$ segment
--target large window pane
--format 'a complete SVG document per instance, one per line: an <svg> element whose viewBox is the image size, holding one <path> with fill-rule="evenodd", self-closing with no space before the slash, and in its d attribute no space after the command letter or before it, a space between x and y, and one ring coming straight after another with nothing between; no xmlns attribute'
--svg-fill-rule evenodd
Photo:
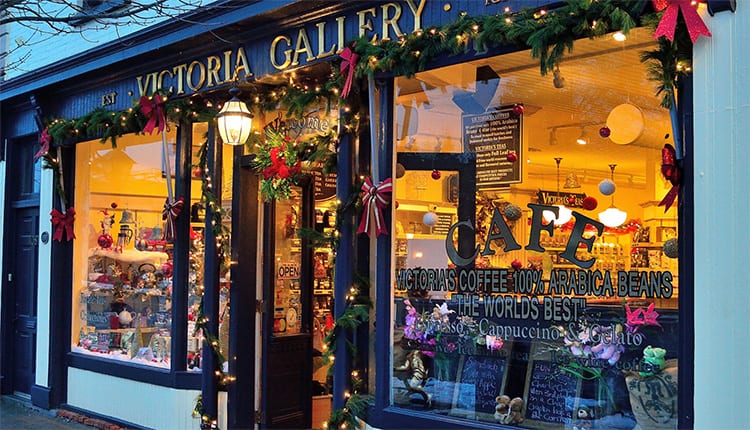
<svg viewBox="0 0 750 430"><path fill-rule="evenodd" d="M396 78L396 143L393 299L394 309L391 403L396 406L471 420L539 428L619 428L676 426L678 266L676 256L677 204L667 210L658 204L670 189L660 173L662 147L672 142L669 112L661 107L638 54L652 47L647 32L635 31L624 44L608 38L576 42L576 49L553 76L539 77L538 64L524 51L418 73L414 78ZM473 163L475 175L470 177L438 154ZM611 221L601 212L621 210L621 221Z"/></svg>

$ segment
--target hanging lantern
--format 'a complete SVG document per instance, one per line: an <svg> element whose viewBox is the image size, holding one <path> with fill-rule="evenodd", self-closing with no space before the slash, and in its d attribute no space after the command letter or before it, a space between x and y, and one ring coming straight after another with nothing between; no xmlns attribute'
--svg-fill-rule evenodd
<svg viewBox="0 0 750 430"><path fill-rule="evenodd" d="M252 120L253 116L248 109L245 103L237 97L240 92L239 88L233 87L229 92L232 98L226 102L220 111L216 116L218 132L222 140L225 144L236 145L243 145L249 138L252 126Z"/></svg>

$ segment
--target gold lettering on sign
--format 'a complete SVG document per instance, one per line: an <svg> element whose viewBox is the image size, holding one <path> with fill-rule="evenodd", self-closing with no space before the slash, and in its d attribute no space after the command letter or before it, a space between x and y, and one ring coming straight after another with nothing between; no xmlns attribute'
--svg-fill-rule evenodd
<svg viewBox="0 0 750 430"><path fill-rule="evenodd" d="M297 42L292 62L292 66L296 66L299 65L299 55L303 53L307 56L307 60L310 61L315 59L315 56L313 55L308 36L306 31L303 27L298 30Z"/></svg>
<svg viewBox="0 0 750 430"><path fill-rule="evenodd" d="M230 82L236 77L242 79L253 75L243 46L239 47L236 51L228 50L219 55L210 55L206 57L177 65L158 71L150 72L136 77L139 92L139 96L149 95L161 90L177 95L182 95L188 90L195 92ZM231 54L235 54L234 62Z"/></svg>
<svg viewBox="0 0 750 430"><path fill-rule="evenodd" d="M398 20L401 16L402 10L400 5L392 3L387 3L381 6L383 15L382 18L382 39L390 39L390 32L389 28L392 28L396 39L403 34L398 25ZM393 15L389 17L389 10L394 9Z"/></svg>
<svg viewBox="0 0 750 430"><path fill-rule="evenodd" d="M325 51L325 28L326 22L321 22L316 25L318 29L318 54L317 58L320 59L332 56L336 49L336 45L334 44L329 51Z"/></svg>
<svg viewBox="0 0 750 430"><path fill-rule="evenodd" d="M413 31L421 30L421 17L427 0L420 0L418 6L415 5L414 0L406 0L407 3L414 17L414 26Z"/></svg>
<svg viewBox="0 0 750 430"><path fill-rule="evenodd" d="M359 18L359 32L358 36L362 38L365 34L365 30L373 31L374 29L373 25L371 20L367 18L366 14L371 14L374 18L376 15L376 9L374 8L364 10L356 12Z"/></svg>
<svg viewBox="0 0 750 430"><path fill-rule="evenodd" d="M283 51L284 55L284 62L280 64L277 63L275 56L276 52L276 48L279 43L283 41L287 46L291 46L291 40L285 36L282 35L275 37L271 44L270 55L271 63L275 68L280 70L288 68L291 64L291 49L286 49Z"/></svg>
<svg viewBox="0 0 750 430"><path fill-rule="evenodd" d="M113 105L116 103L116 99L117 93L115 92L111 92L109 93L103 94L101 98L101 106L103 107L111 105Z"/></svg>

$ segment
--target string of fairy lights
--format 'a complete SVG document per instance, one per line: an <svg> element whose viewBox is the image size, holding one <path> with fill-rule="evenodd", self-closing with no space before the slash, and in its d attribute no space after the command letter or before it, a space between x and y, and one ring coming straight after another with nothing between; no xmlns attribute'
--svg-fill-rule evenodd
<svg viewBox="0 0 750 430"><path fill-rule="evenodd" d="M530 48L532 58L539 59L541 75L552 71L572 49L575 39L598 37L616 30L626 34L636 25L636 18L648 1L612 0L588 1L570 1L555 10L523 8L515 13L507 6L502 13L475 17L462 12L454 22L402 35L394 40L377 40L362 38L351 44L350 48L366 61L358 61L353 72L358 78L381 72L410 77L423 70L436 58L475 51L481 53L494 46L515 45ZM323 82L313 84L291 83L282 86L244 85L241 98L251 110L266 112L278 111L279 106L285 106L287 117L302 117L311 106L324 104L341 112L342 133L358 133L359 114L353 113L340 94L345 78L340 72L337 64L332 64L330 73ZM116 146L118 138L128 133L141 133L149 119L135 105L119 112L98 108L76 119L57 118L48 121L46 130L55 145L63 146L97 137ZM672 42L661 36L655 49L644 54L642 59L648 66L648 77L657 84L657 93L662 95L662 106L669 108L674 104L676 87L679 78L691 72L691 42L683 21L678 21L677 31ZM217 255L225 269L230 263L230 230L221 221L224 214L221 205L213 191L212 176L205 157L207 146L205 141L199 152L202 186L201 200L212 215L212 229L216 239ZM170 94L161 93L165 118L172 124L212 121L218 111L217 103L201 94L173 99ZM328 363L333 363L337 339L346 331L350 332L367 320L368 306L361 306L368 295L358 286L352 286L345 311L336 320L326 339L324 356ZM357 418L366 408L369 398L360 393L363 385L359 370L352 370L352 392L343 393L346 407L333 412L326 426L344 429L357 426ZM337 202L337 226L329 236L317 239L329 241L335 254L339 236L339 220L361 207L361 200L355 195L347 202ZM208 317L200 304L196 325L221 364L225 361L218 338L207 329ZM61 186L57 159L51 151L44 155L45 167L53 167L56 187L63 202L67 201ZM205 414L199 397L194 412L208 428L217 428L216 419ZM662 13L655 13L639 17L642 23L656 29ZM234 377L218 368L214 373L222 386L235 381ZM262 141L249 146L255 153L263 145Z"/></svg>

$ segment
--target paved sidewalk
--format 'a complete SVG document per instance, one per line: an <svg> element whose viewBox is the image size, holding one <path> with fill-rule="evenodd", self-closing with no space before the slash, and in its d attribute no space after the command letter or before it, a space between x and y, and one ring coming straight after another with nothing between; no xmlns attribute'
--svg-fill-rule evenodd
<svg viewBox="0 0 750 430"><path fill-rule="evenodd" d="M0 399L0 430L23 430L27 429L38 430L53 430L74 429L83 430L102 429L109 430L113 427L120 430L120 427L108 425L100 420L91 420L89 417L87 422L93 425L87 425L77 421L82 421L86 418L68 411L60 410L46 410L35 407L28 402L9 396L2 396Z"/></svg>

